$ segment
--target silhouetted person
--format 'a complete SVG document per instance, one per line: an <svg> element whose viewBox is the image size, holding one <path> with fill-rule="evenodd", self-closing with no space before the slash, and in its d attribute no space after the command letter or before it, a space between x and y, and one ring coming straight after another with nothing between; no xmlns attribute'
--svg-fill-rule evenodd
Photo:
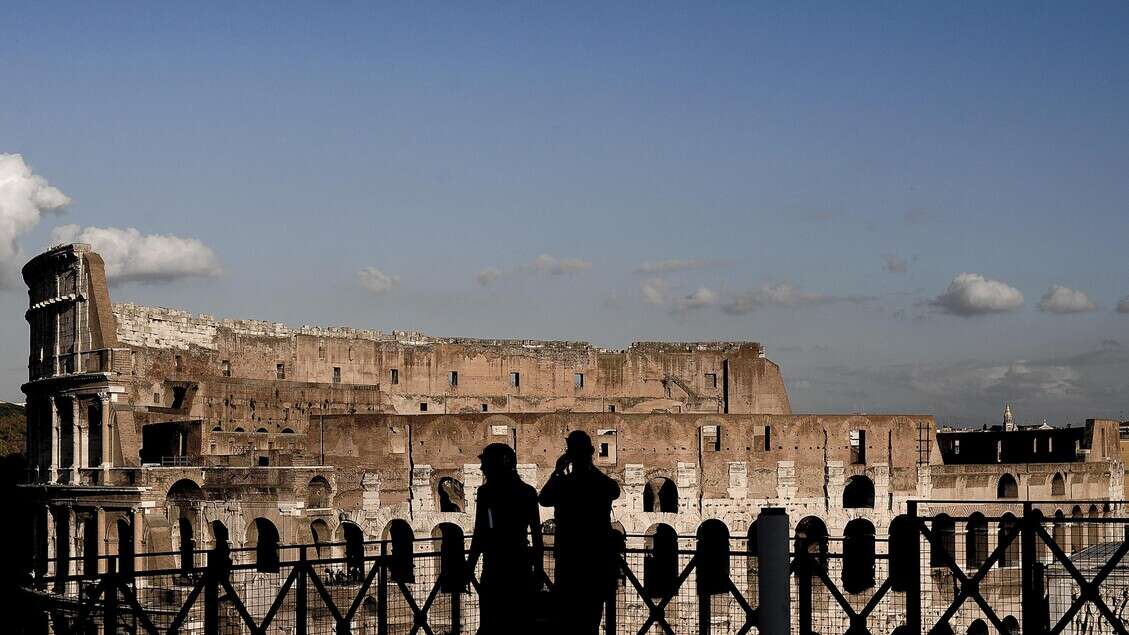
<svg viewBox="0 0 1129 635"><path fill-rule="evenodd" d="M611 525L611 504L621 493L617 483L593 465L594 448L589 435L582 431L574 431L568 435L566 453L558 459L554 472L540 493L539 503L555 508L555 567L559 633L584 635L597 633L602 613L603 603L615 589L616 567L616 541Z"/></svg>
<svg viewBox="0 0 1129 635"><path fill-rule="evenodd" d="M513 449L501 442L487 445L480 456L484 481L477 493L476 517L469 557L472 568L480 553L483 557L480 597L481 635L528 632L534 591L538 588L543 577L541 561L543 549L536 489L520 480L516 467L516 455ZM532 550L526 532L532 535Z"/></svg>

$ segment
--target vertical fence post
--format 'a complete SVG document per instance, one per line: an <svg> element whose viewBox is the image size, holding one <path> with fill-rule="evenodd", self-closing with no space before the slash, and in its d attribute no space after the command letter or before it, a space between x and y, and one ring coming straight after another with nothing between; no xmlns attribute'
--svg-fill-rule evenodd
<svg viewBox="0 0 1129 635"><path fill-rule="evenodd" d="M109 561L109 565L107 573L104 579L105 589L103 594L104 608L104 629L106 633L117 635L118 629L118 601L119 583L120 577L117 573L115 565L115 561L112 557Z"/></svg>
<svg viewBox="0 0 1129 635"><path fill-rule="evenodd" d="M221 548L218 543L210 552L204 574L204 635L219 635L219 610L218 606L219 598L219 576L222 569L221 560L226 556L221 552Z"/></svg>
<svg viewBox="0 0 1129 635"><path fill-rule="evenodd" d="M617 632L616 614L617 608L616 603L618 592L618 576L613 585L615 585L609 593L605 603L605 635L615 635Z"/></svg>
<svg viewBox="0 0 1129 635"><path fill-rule="evenodd" d="M757 610L757 628L759 633L791 633L791 592L789 520L784 508L763 508L757 520L758 595L759 603Z"/></svg>
<svg viewBox="0 0 1129 635"><path fill-rule="evenodd" d="M698 589L699 617L699 631L700 635L710 635L711 631L711 595L706 591Z"/></svg>
<svg viewBox="0 0 1129 635"><path fill-rule="evenodd" d="M301 546L296 583L295 613L296 627L296 635L306 635L308 627L307 620L307 569L309 565L307 559L307 547Z"/></svg>
<svg viewBox="0 0 1129 635"><path fill-rule="evenodd" d="M923 624L921 606L922 599L921 590L921 578L922 574L921 561L921 520L918 515L918 502L910 499L907 503L907 512L908 520L903 528L906 536L894 547L898 550L905 549L904 553L898 555L907 559L905 581L906 585L905 590L906 613L907 623L912 633L921 633ZM891 576L896 573L891 571Z"/></svg>
<svg viewBox="0 0 1129 635"><path fill-rule="evenodd" d="M462 617L462 594L460 590L456 589L451 594L451 633L456 635L462 632L462 627L461 623Z"/></svg>
<svg viewBox="0 0 1129 635"><path fill-rule="evenodd" d="M812 591L813 593L811 578L814 565L806 544L797 544L796 563L796 572L798 584L799 631L800 635L812 635L812 620L813 614Z"/></svg>
<svg viewBox="0 0 1129 635"><path fill-rule="evenodd" d="M1038 609L1041 599L1035 585L1037 559L1036 544L1036 525L1039 521L1038 513L1030 502L1024 502L1023 518L1021 529L1021 599L1023 626L1023 633L1039 633Z"/></svg>
<svg viewBox="0 0 1129 635"><path fill-rule="evenodd" d="M382 540L380 544L380 555L378 563L377 613L378 626L377 624L378 635L388 635L388 618L387 609L388 595L387 590L388 578L387 541Z"/></svg>

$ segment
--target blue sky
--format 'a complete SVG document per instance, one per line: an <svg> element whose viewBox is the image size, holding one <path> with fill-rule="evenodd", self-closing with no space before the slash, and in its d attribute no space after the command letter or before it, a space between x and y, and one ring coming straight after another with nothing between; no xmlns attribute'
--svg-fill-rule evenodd
<svg viewBox="0 0 1129 635"><path fill-rule="evenodd" d="M20 154L26 167L70 199L3 236L19 248L6 262L9 270L59 236L117 238L121 253L113 298L223 315L464 335L583 339L615 348L640 339L749 339L761 341L784 370L796 411L927 412L953 423L994 422L1008 399L1021 419L1065 423L1096 415L1129 419L1129 314L1116 311L1128 292L1129 190L1129 4L1089 3L714 5L379 5L55 4L8 9L0 35L0 153ZM18 399L27 347L23 292L12 284L0 294L1 398ZM163 252L170 244L180 251L158 272L144 250ZM1043 304L1053 284L1069 289Z"/></svg>

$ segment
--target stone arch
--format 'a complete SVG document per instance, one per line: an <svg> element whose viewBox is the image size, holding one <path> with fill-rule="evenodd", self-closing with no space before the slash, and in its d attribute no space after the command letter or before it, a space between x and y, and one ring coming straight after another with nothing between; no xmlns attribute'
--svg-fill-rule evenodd
<svg viewBox="0 0 1129 635"><path fill-rule="evenodd" d="M988 541L988 531L986 518L979 512L974 512L967 518L965 532L965 561L968 568L979 567L987 559Z"/></svg>
<svg viewBox="0 0 1129 635"><path fill-rule="evenodd" d="M293 434L296 432L291 428L287 427L287 428L282 429L281 433L284 434Z"/></svg>
<svg viewBox="0 0 1129 635"><path fill-rule="evenodd" d="M649 480L643 491L643 512L678 513L679 501L677 486L671 478L657 477Z"/></svg>
<svg viewBox="0 0 1129 635"><path fill-rule="evenodd" d="M873 587L875 583L875 527L870 521L862 518L858 518L849 522L844 529L843 550L843 565L842 578L845 590L849 593L857 593Z"/></svg>
<svg viewBox="0 0 1129 635"><path fill-rule="evenodd" d="M438 506L438 511L443 512L464 512L466 509L466 502L463 483L452 477L444 477L439 479L436 485L436 499Z"/></svg>
<svg viewBox="0 0 1129 635"><path fill-rule="evenodd" d="M405 519L395 518L390 521L383 530L382 539L388 542L389 570L392 582L414 583L414 532L410 524Z"/></svg>
<svg viewBox="0 0 1129 635"><path fill-rule="evenodd" d="M444 522L436 526L432 531L432 538L438 539L438 547L440 553L438 579L440 591L447 593L460 593L465 591L467 583L467 570L465 556L465 535L462 527L457 524L449 522Z"/></svg>
<svg viewBox="0 0 1129 635"><path fill-rule="evenodd" d="M1082 521L1083 519L1083 513L1081 507L1076 505L1073 509L1071 515L1070 537L1071 543L1071 552L1075 552L1079 551L1085 547Z"/></svg>
<svg viewBox="0 0 1129 635"><path fill-rule="evenodd" d="M345 549L345 561L347 573L351 576L359 576L364 570L365 547L364 542L364 533L360 526L351 521L345 520L339 524L335 533L335 542L344 543Z"/></svg>
<svg viewBox="0 0 1129 635"><path fill-rule="evenodd" d="M730 547L729 540L730 536L728 527L720 519L707 519L700 524L696 532L697 584L699 593L710 595L727 592L730 579L729 558Z"/></svg>
<svg viewBox="0 0 1129 635"><path fill-rule="evenodd" d="M280 539L278 531L274 523L264 517L257 517L247 526L245 544L249 547L255 547L255 562L256 570L262 572L278 572L280 559L279 554L279 545Z"/></svg>
<svg viewBox="0 0 1129 635"><path fill-rule="evenodd" d="M1066 492L1066 485L1065 478L1061 472L1057 472L1052 476L1051 483L1051 496L1065 496Z"/></svg>
<svg viewBox="0 0 1129 635"><path fill-rule="evenodd" d="M809 516L804 518L797 524L795 532L795 553L806 553L815 558L816 563L822 567L826 565L826 559L828 551L828 533L826 525L823 520L815 516Z"/></svg>
<svg viewBox="0 0 1129 635"><path fill-rule="evenodd" d="M848 479L843 491L842 506L849 509L854 508L873 508L875 497L873 482L866 475L855 475Z"/></svg>
<svg viewBox="0 0 1129 635"><path fill-rule="evenodd" d="M998 567L1010 567L1019 565L1019 552L1020 542L1017 533L1007 545L1001 553L998 563ZM997 533L997 545L1001 544L1008 539L1008 535L1018 527L1018 522L1014 514L1008 512L1003 514L999 523Z"/></svg>
<svg viewBox="0 0 1129 635"><path fill-rule="evenodd" d="M310 524L310 532L317 558L328 557L332 551L328 547L331 540L332 533L328 524L324 519L315 519Z"/></svg>
<svg viewBox="0 0 1129 635"><path fill-rule="evenodd" d="M306 505L307 509L326 509L331 507L332 487L327 479L321 475L316 475L309 481L307 486Z"/></svg>
<svg viewBox="0 0 1129 635"><path fill-rule="evenodd" d="M1008 473L1004 473L999 479L997 483L997 498L1004 499L1014 499L1018 498L1019 494L1018 484L1014 476Z"/></svg>
<svg viewBox="0 0 1129 635"><path fill-rule="evenodd" d="M644 564L644 588L651 598L661 598L669 596L674 592L678 574L678 536L673 527L663 522L650 526L646 533Z"/></svg>
<svg viewBox="0 0 1129 635"><path fill-rule="evenodd" d="M930 543L930 565L934 567L946 567L946 555L955 561L956 556L955 543L955 523L948 514L940 513L933 518L932 525L933 534L939 544Z"/></svg>
<svg viewBox="0 0 1129 635"><path fill-rule="evenodd" d="M1065 515L1062 509L1057 509L1054 515L1054 521L1052 531L1052 537L1054 541L1064 552L1069 551L1069 546L1066 540L1066 524Z"/></svg>

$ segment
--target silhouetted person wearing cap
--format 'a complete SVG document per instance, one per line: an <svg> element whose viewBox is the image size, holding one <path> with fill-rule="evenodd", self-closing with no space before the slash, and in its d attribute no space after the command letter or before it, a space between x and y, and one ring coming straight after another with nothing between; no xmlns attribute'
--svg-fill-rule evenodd
<svg viewBox="0 0 1129 635"><path fill-rule="evenodd" d="M594 448L588 433L575 431L568 435L566 452L557 461L556 468L540 493L539 503L555 508L556 531L554 542L556 552L555 565L559 633L594 635L598 630L604 602L615 589L616 567L616 542L611 525L611 504L620 494L620 488L615 481L601 472L593 463Z"/></svg>
<svg viewBox="0 0 1129 635"><path fill-rule="evenodd" d="M541 561L543 548L536 489L521 480L517 472L515 451L506 444L496 443L487 446L480 456L484 482L478 489L476 517L469 557L471 568L481 553L483 560L480 595L481 635L529 632L531 606L534 593L544 576ZM532 550L527 537L527 531L532 537Z"/></svg>

